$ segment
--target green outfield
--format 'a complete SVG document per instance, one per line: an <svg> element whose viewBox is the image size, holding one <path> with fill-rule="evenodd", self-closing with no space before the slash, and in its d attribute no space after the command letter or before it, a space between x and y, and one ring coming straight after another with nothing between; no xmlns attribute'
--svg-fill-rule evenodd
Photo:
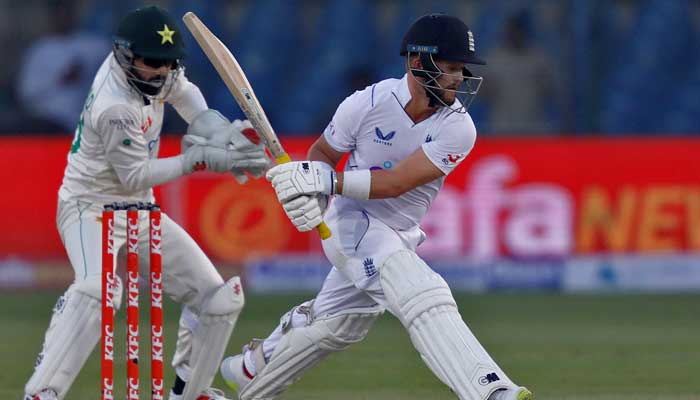
<svg viewBox="0 0 700 400"><path fill-rule="evenodd" d="M700 295L633 295L571 296L535 294L458 295L461 311L466 321L492 355L514 380L531 388L537 399L568 400L683 400L700 399ZM401 326L388 314L378 321L365 341L345 352L331 357L289 390L281 399L327 400L374 399L456 399L428 370L414 351ZM0 327L0 399L20 399L25 381L31 372L57 292L19 292L0 294L1 313ZM261 337L274 327L282 313L307 296L291 295L269 297L249 296L248 304L234 332L229 348L233 354L251 337ZM67 399L78 400L99 399L99 358L96 350L75 383ZM121 311L117 335L116 398L124 398L124 315ZM166 303L166 354L172 354L178 310L174 303ZM142 339L142 391L147 393L146 376L148 367L147 338ZM172 371L167 369L168 385L172 384ZM217 377L216 385L223 387L221 380Z"/></svg>

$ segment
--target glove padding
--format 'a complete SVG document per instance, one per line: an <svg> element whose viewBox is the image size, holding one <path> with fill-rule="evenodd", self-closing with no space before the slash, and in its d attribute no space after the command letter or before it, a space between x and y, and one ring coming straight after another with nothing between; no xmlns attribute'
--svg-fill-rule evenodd
<svg viewBox="0 0 700 400"><path fill-rule="evenodd" d="M315 161L300 161L296 162L290 162L279 165L269 170L266 175L267 180L271 182L275 190L279 200L283 204L290 200L303 195L309 195L314 196L318 194L328 195L332 195L336 193L336 174L333 168L325 162Z"/></svg>
<svg viewBox="0 0 700 400"><path fill-rule="evenodd" d="M216 162L222 160L231 162L230 170L241 184L247 181L246 171L256 178L261 177L270 166L271 162L258 138L256 144L242 133L244 132L256 138L257 137L251 123L247 120L243 121L237 120L231 123L216 110L208 109L199 114L188 127L188 133L183 137L182 144L183 153L187 154L190 148L194 146L202 146L225 150L227 155L215 154L220 152L212 150L205 152L210 153L210 162ZM207 168L218 172L227 172L218 170L219 166L206 165ZM200 158L201 154L191 156L196 159ZM197 169L202 168L198 163ZM185 167L191 167L191 163ZM200 162L204 160L194 160Z"/></svg>
<svg viewBox="0 0 700 400"><path fill-rule="evenodd" d="M189 140L194 137L206 139L206 144L216 147L224 148L230 142L232 133L230 121L216 110L212 109L208 109L199 113L188 126L186 137L188 140L183 140L183 152L187 150L187 146L195 144L201 144L201 142L194 140Z"/></svg>
<svg viewBox="0 0 700 400"><path fill-rule="evenodd" d="M184 153L184 164L183 162L184 173L190 173L195 171L208 170L221 173L232 171L234 175L243 174L247 170L263 170L269 166L270 159L261 151L243 153L235 150L224 149L203 144L195 144L190 146Z"/></svg>
<svg viewBox="0 0 700 400"><path fill-rule="evenodd" d="M322 218L328 204L328 196L320 194L313 196L309 196L303 195L284 203L283 207L287 215L290 220L300 232L304 232L312 230L322 222Z"/></svg>
<svg viewBox="0 0 700 400"><path fill-rule="evenodd" d="M265 151L265 146L260 141L257 134L249 120L234 120L231 125L234 131L228 143L229 148L242 153L251 154L253 153L260 154L266 163L261 167L251 167L243 169L239 172L247 172L255 178L261 178L270 167L272 162ZM258 139L257 143L253 142L246 134Z"/></svg>

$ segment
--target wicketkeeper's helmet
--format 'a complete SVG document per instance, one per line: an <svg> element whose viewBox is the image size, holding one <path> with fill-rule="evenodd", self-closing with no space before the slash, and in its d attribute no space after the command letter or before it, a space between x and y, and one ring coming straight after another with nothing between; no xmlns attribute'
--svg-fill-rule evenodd
<svg viewBox="0 0 700 400"><path fill-rule="evenodd" d="M144 96L153 97L161 93L163 88L171 85L180 69L180 60L186 56L183 40L182 32L174 18L167 11L155 6L151 6L137 9L123 17L114 36L114 53L117 60L126 73L130 85ZM143 58L146 65L157 68L163 65L170 65L173 71L168 78L144 81L135 72L139 69L133 65L134 58ZM170 85L167 80L171 80Z"/></svg>

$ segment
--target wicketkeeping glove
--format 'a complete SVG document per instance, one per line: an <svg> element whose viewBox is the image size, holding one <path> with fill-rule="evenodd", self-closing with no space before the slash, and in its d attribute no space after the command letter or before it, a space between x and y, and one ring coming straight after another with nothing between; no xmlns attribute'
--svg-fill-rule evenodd
<svg viewBox="0 0 700 400"><path fill-rule="evenodd" d="M230 150L206 145L195 144L190 146L183 154L183 167L185 173L190 173L195 171L208 170L221 173L228 172L238 172L242 173L246 170L259 170L267 168L270 161L264 151L260 150L245 153L234 150Z"/></svg>
<svg viewBox="0 0 700 400"><path fill-rule="evenodd" d="M217 172L232 172L240 184L247 182L246 172L257 178L261 177L272 163L249 121L235 120L232 124L216 110L209 109L202 112L194 119L188 128L188 133L182 139L182 149L185 156L185 167L190 173L194 170L207 169ZM252 138L247 138L244 132ZM257 139L256 144L251 140ZM197 146L203 147L197 150ZM226 166L230 167L222 170Z"/></svg>

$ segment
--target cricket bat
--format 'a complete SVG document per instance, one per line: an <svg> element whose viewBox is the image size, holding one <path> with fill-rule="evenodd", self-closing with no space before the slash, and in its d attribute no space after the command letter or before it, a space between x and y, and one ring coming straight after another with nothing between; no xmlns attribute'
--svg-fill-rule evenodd
<svg viewBox="0 0 700 400"><path fill-rule="evenodd" d="M183 21L196 40L199 45L215 68L238 104L257 132L264 141L278 164L292 161L290 157L281 144L242 69L237 61L230 51L204 24L193 12L187 12L183 17ZM316 228L323 241L331 236L331 232L325 223L321 222Z"/></svg>

